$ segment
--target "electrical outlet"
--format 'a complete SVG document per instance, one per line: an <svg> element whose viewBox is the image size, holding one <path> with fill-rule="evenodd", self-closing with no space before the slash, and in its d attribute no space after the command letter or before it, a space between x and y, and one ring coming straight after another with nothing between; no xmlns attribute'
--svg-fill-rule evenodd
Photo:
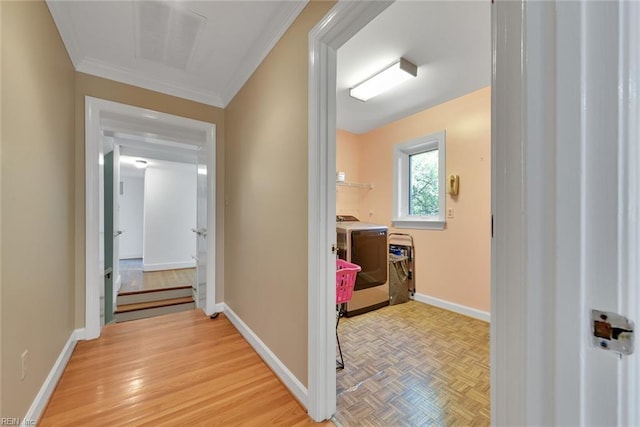
<svg viewBox="0 0 640 427"><path fill-rule="evenodd" d="M447 218L452 219L454 218L454 210L453 208L449 208L448 210L447 208Z"/></svg>
<svg viewBox="0 0 640 427"><path fill-rule="evenodd" d="M22 382L25 378L27 373L27 362L28 350L25 349L21 356L21 380Z"/></svg>

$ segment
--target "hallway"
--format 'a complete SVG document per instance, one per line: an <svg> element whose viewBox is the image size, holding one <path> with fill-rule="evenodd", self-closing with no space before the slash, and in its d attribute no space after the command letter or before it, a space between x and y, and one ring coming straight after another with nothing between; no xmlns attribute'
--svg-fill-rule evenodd
<svg viewBox="0 0 640 427"><path fill-rule="evenodd" d="M179 425L270 425L299 426L316 425L301 406L237 331L223 314L213 321L198 309L185 312L106 326L100 338L78 344L39 424L45 426L128 425L172 426Z"/></svg>

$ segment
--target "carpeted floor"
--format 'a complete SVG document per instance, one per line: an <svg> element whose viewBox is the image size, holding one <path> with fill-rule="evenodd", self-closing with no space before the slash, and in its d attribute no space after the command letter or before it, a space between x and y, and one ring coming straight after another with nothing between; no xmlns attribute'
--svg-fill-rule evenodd
<svg viewBox="0 0 640 427"><path fill-rule="evenodd" d="M410 301L353 317L340 319L339 332L346 368L337 372L337 421L344 426L486 426L490 425L489 360L489 324L481 321L414 301Z"/></svg>

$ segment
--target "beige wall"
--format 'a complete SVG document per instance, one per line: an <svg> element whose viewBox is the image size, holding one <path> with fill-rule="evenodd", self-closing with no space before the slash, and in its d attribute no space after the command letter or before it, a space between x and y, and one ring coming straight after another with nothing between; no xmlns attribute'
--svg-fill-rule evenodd
<svg viewBox="0 0 640 427"><path fill-rule="evenodd" d="M303 384L307 385L307 265L308 87L308 31L333 7L333 2L310 2L226 109L226 235L225 301L293 373Z"/></svg>
<svg viewBox="0 0 640 427"><path fill-rule="evenodd" d="M49 12L44 2L13 2L1 1L2 14L1 28L2 36L2 121L1 194L2 198L1 271L1 315L2 369L0 373L2 396L2 417L23 417L28 409L73 330L74 276L74 81L75 73ZM20 356L26 348L28 352L27 376L23 382L20 377Z"/></svg>
<svg viewBox="0 0 640 427"><path fill-rule="evenodd" d="M338 130L336 141L336 172L340 171L345 172L345 182L359 182L360 178L359 167L360 147L358 135L350 133L346 131ZM354 187L342 186L337 185L336 188L336 214L357 216L359 215L359 204L360 198L364 196L364 192L370 191Z"/></svg>
<svg viewBox="0 0 640 427"><path fill-rule="evenodd" d="M357 136L359 148L359 178L364 182L372 182L376 186L372 191L359 190L362 195L359 202L359 220L391 226L393 167L393 145L446 129L446 173L457 173L460 177L460 193L456 199L446 195L446 208L454 210L454 219L447 219L446 230L413 230L399 229L390 231L407 232L414 236L416 251L416 292L483 311L490 311L490 155L491 149L490 132L491 91L488 87ZM345 134L339 131L337 149L341 150L345 145Z"/></svg>
<svg viewBox="0 0 640 427"><path fill-rule="evenodd" d="M75 214L77 219L75 227L75 236L76 250L75 323L76 327L83 327L85 322L85 192L85 157L84 97L89 96L203 121L216 124L216 192L217 217L216 232L217 236L216 249L218 261L216 276L216 283L223 283L224 277L224 188L225 173L224 110L214 107L129 85L81 73L76 73L76 89L75 106L76 111L75 180L76 184L75 199ZM217 302L225 301L221 285L216 296Z"/></svg>

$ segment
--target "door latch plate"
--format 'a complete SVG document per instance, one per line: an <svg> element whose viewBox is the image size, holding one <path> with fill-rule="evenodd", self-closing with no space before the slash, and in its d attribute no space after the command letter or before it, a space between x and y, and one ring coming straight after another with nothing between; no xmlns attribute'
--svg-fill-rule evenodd
<svg viewBox="0 0 640 427"><path fill-rule="evenodd" d="M592 310L591 314L592 334L592 344L596 347L606 350L614 351L623 355L631 355L634 350L634 322L616 313Z"/></svg>

